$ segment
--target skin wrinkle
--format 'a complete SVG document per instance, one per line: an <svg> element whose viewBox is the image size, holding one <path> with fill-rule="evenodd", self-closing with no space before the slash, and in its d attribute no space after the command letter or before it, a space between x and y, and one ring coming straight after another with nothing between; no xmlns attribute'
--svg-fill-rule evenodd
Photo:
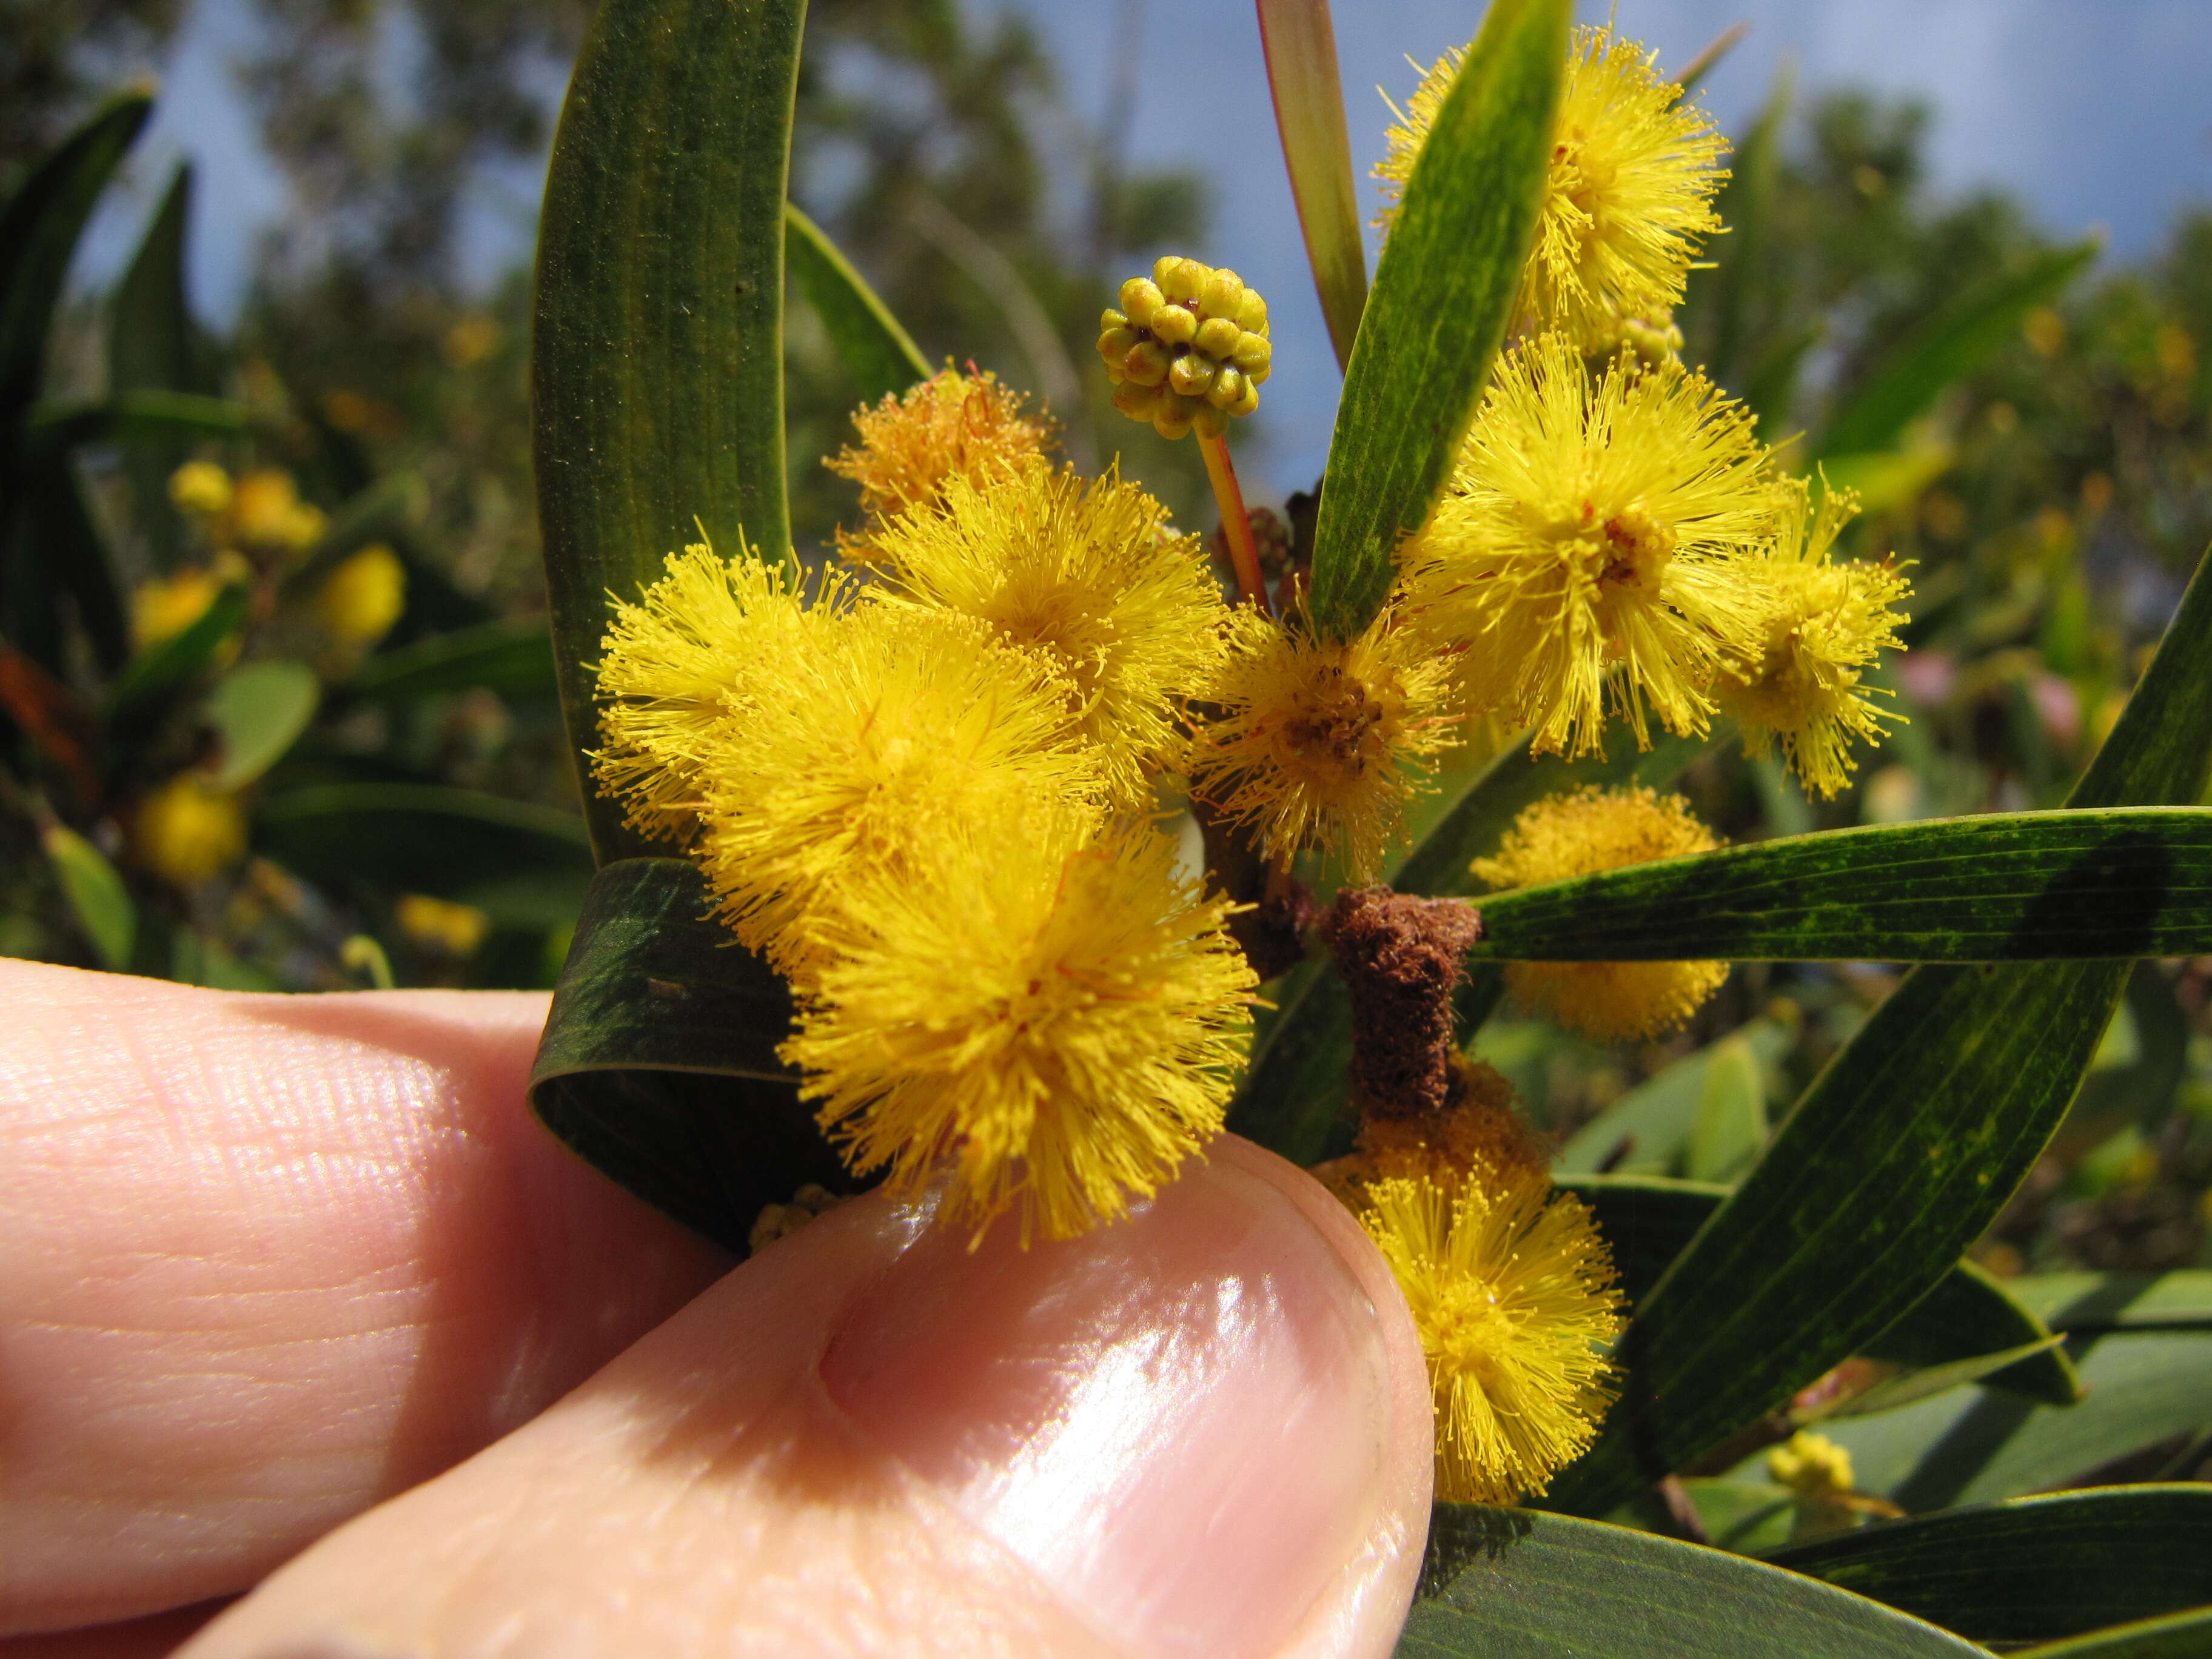
<svg viewBox="0 0 2212 1659"><path fill-rule="evenodd" d="M715 1275L725 1261L553 1146L526 1115L520 1087L544 1007L542 997L438 994L287 998L230 995L18 963L0 963L0 994L20 1015L0 1061L0 1632L149 1611L241 1588L350 1512L436 1472L527 1417Z"/></svg>

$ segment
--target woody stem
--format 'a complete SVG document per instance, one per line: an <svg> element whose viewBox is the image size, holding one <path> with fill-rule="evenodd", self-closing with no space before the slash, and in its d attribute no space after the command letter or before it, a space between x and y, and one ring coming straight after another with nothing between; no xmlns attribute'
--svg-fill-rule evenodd
<svg viewBox="0 0 2212 1659"><path fill-rule="evenodd" d="M1263 614L1273 617L1244 504L1224 435L1211 437L1198 433L1197 439L1217 501L1239 586L1245 598L1258 605Z"/></svg>

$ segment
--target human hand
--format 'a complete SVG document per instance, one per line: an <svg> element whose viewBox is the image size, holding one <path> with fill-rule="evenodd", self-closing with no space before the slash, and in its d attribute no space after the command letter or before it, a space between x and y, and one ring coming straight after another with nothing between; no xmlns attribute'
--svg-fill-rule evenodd
<svg viewBox="0 0 2212 1659"><path fill-rule="evenodd" d="M1022 1253L1002 1226L975 1252L878 1195L854 1200L738 1267L577 1162L531 1121L521 1096L545 1000L506 993L240 997L14 962L0 969L0 1657L167 1653L227 1596L253 1589L187 1644L190 1659L671 1654L1375 1655L1388 1651L1412 1587L1426 1524L1431 1460L1429 1391L1416 1339L1386 1270L1349 1216L1289 1164L1231 1139L1127 1223Z"/></svg>

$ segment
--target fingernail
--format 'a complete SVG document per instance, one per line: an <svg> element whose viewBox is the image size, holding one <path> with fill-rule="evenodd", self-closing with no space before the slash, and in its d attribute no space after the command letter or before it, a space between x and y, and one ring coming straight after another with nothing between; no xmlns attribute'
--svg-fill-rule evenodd
<svg viewBox="0 0 2212 1659"><path fill-rule="evenodd" d="M851 1419L982 1531L1020 1559L1097 1632L1134 1652L1212 1656L1274 1653L1318 1597L1332 1593L1374 1527L1383 1495L1392 1393L1382 1318L1346 1259L1249 1151L1212 1156L1125 1221L1074 1241L1019 1247L1004 1225L971 1255L964 1236L938 1229L915 1244L850 1307L822 1362L828 1392Z"/></svg>

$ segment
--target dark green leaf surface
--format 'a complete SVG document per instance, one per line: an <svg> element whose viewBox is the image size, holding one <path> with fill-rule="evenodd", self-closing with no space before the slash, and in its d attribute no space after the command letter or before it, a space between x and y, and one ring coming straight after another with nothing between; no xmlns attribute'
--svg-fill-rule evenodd
<svg viewBox="0 0 2212 1659"><path fill-rule="evenodd" d="M2204 1659L2212 1653L2212 1607L2161 1619L2133 1622L2063 1641L2018 1650L2018 1659Z"/></svg>
<svg viewBox="0 0 2212 1659"><path fill-rule="evenodd" d="M150 443L190 437L242 435L247 429L248 416L245 405L222 398L173 391L143 389L118 392L107 398L90 403L41 404L33 410L26 428L30 446L42 453L56 453L74 446L94 442ZM167 474L162 476L165 501Z"/></svg>
<svg viewBox="0 0 2212 1659"><path fill-rule="evenodd" d="M1988 1502L2074 1484L2104 1465L2150 1446L2181 1446L2212 1425L2212 1332L2121 1332L2088 1338L2071 1337L2067 1345L2081 1375L2085 1396L2077 1406L2054 1407L1973 1386L1887 1414L1826 1425L1822 1431L1850 1452L1860 1486L1916 1512ZM2170 1474L2166 1453L2144 1458L2136 1479Z"/></svg>
<svg viewBox="0 0 2212 1659"><path fill-rule="evenodd" d="M97 199L150 114L152 100L143 93L117 97L76 130L52 155L35 167L0 212L0 427L19 421L36 395L44 371L51 323L77 241Z"/></svg>
<svg viewBox="0 0 2212 1659"><path fill-rule="evenodd" d="M426 696L484 687L507 697L556 696L557 685L550 637L542 618L498 619L458 629L428 635L409 645L374 655L364 660L345 688L355 694L386 702L403 702Z"/></svg>
<svg viewBox="0 0 2212 1659"><path fill-rule="evenodd" d="M108 390L118 401L150 394L157 398L216 391L189 307L185 252L195 179L188 163L179 167L108 305ZM180 546L181 520L167 495L167 480L189 452L177 431L151 432L136 420L123 428L131 442L121 465L131 493L135 520L159 571L174 565ZM245 410L237 409L241 430Z"/></svg>
<svg viewBox="0 0 2212 1659"><path fill-rule="evenodd" d="M1257 15L1279 133L1318 297L1340 370L1350 362L1366 300L1367 273L1336 49L1328 0L1257 0Z"/></svg>
<svg viewBox="0 0 2212 1659"><path fill-rule="evenodd" d="M617 860L593 877L532 1076L532 1103L550 1128L593 1165L666 1213L741 1255L757 1212L810 1180L842 1193L857 1188L798 1097L795 1077L776 1059L775 1047L787 1033L792 1006L784 983L757 957L734 945L726 927L706 918L708 896L697 869L685 860Z"/></svg>
<svg viewBox="0 0 2212 1659"><path fill-rule="evenodd" d="M2212 1603L2212 1485L2130 1485L2019 1499L1869 1526L1769 1553L1765 1559L1897 1607L1981 1643L2047 1640Z"/></svg>
<svg viewBox="0 0 2212 1659"><path fill-rule="evenodd" d="M819 318L864 400L872 403L900 392L930 375L930 367L914 341L860 275L820 228L795 206L785 204L786 256L788 268Z"/></svg>
<svg viewBox="0 0 2212 1659"><path fill-rule="evenodd" d="M1353 1127L1346 1108L1351 1037L1350 1010L1340 981L1323 964L1307 964L1286 976L1273 993L1280 1008L1255 1050L1252 1068L1231 1109L1229 1127L1300 1164L1310 1164L1349 1151ZM1531 756L1525 733L1468 784L1465 792L1388 879L1401 891L1437 896L1465 896L1477 886L1468 866L1474 858L1491 854L1522 810L1547 796L1590 784L1664 786L1691 762L1729 734L1725 726L1706 738L1661 738L1650 751L1639 752L1619 732L1607 750L1571 763L1556 755ZM1471 1030L1468 1006L1480 993L1495 1000L1499 982L1477 968L1461 999L1462 1022Z"/></svg>
<svg viewBox="0 0 2212 1659"><path fill-rule="evenodd" d="M1963 1260L1890 1328L1869 1340L1859 1351L1863 1355L1921 1370L2048 1341L2052 1331L1996 1279ZM1642 1176L1560 1174L1556 1184L1589 1204L1612 1253L1623 1292L1633 1306L1646 1297L1726 1197L1728 1188L1709 1183ZM2064 1354L2053 1350L2021 1359L1988 1380L2030 1398L2064 1405L2081 1398L2080 1382Z"/></svg>
<svg viewBox="0 0 2212 1659"><path fill-rule="evenodd" d="M142 652L127 664L110 690L106 702L107 720L118 731L127 731L157 714L168 694L208 673L221 650L246 622L250 598L243 585L225 586L199 618L178 634Z"/></svg>
<svg viewBox="0 0 2212 1659"><path fill-rule="evenodd" d="M2098 246L2089 242L2035 253L2016 267L1967 289L1897 343L1871 380L1836 412L1817 441L1817 455L1845 454L1887 448L1948 387L2018 335L2022 321L2032 308L2055 300L2096 257Z"/></svg>
<svg viewBox="0 0 2212 1659"><path fill-rule="evenodd" d="M584 45L558 126L540 224L532 362L535 456L554 636L570 741L580 756L598 741L589 663L598 660L610 590L627 599L659 574L665 556L705 534L725 555L737 556L742 538L767 560L787 556L782 384L783 221L803 0L605 0ZM602 862L644 849L581 770L594 846Z"/></svg>
<svg viewBox="0 0 2212 1659"><path fill-rule="evenodd" d="M214 781L218 788L234 791L258 778L285 754L313 719L320 701L320 684L312 670L297 662L271 659L248 663L228 672L210 690L204 706L205 718L220 739L220 755Z"/></svg>
<svg viewBox="0 0 2212 1659"><path fill-rule="evenodd" d="M1679 1483L1682 1493L1698 1516L1711 1546L1739 1553L1753 1553L1788 1542L1794 1528L1799 1505L1792 1490L1753 1474L1741 1479L1684 1478ZM1606 1517L1613 1523L1678 1537L1679 1526L1657 1491L1648 1491Z"/></svg>
<svg viewBox="0 0 2212 1659"><path fill-rule="evenodd" d="M1414 1602L1395 1652L1402 1659L1905 1659L1905 1656L1970 1656L1981 1651L1932 1626L1810 1578L1734 1555L1620 1527L1530 1512L1442 1504L1435 1511L1424 1577L1424 1595Z"/></svg>
<svg viewBox="0 0 2212 1659"><path fill-rule="evenodd" d="M1759 1161L1646 1299L1620 1346L1631 1369L1621 1396L1593 1449L1563 1474L1547 1502L1569 1511L1603 1513L1650 1481L1691 1462L1891 1327L1943 1278L2030 1170L2072 1100L2128 976L2126 963L1921 967L1906 976L1809 1088ZM2069 804L2087 808L2196 800L2202 795L2212 741L2212 580L2201 564L2158 653Z"/></svg>
<svg viewBox="0 0 2212 1659"><path fill-rule="evenodd" d="M1485 936L1471 954L1486 958L1597 961L1705 959L1978 962L2179 956L2212 950L2212 809L2157 807L2007 814L1864 827L1778 839L1497 894L1482 902Z"/></svg>
<svg viewBox="0 0 2212 1659"><path fill-rule="evenodd" d="M54 823L43 831L42 846L54 869L70 908L102 963L112 971L126 971L130 965L137 936L137 916L134 902L114 866L89 842L64 826Z"/></svg>
<svg viewBox="0 0 2212 1659"><path fill-rule="evenodd" d="M1354 638L1378 611L1390 586L1397 544L1425 521L1450 471L1505 331L1535 225L1564 64L1571 7L1564 0L1492 0L1482 29L1431 126L1386 244L1346 374L1319 510L1312 568L1312 614L1319 629L1332 639Z"/></svg>

